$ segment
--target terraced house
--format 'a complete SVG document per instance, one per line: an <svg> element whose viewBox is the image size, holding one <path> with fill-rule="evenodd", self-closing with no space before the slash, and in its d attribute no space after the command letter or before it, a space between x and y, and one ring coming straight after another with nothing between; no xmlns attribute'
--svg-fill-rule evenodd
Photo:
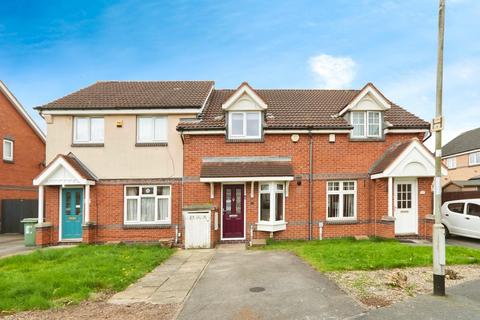
<svg viewBox="0 0 480 320"><path fill-rule="evenodd" d="M43 223L38 226L37 243L49 244L65 241L103 242L110 241L154 241L170 239L188 247L209 247L220 241L246 241L270 237L300 239L362 235L390 236L428 236L432 202L432 178L434 174L434 158L421 142L429 136L429 124L389 100L371 83L358 90L298 90L292 89L256 90L245 82L236 89L214 89L214 81L178 81L116 82L98 83L38 108L47 123L47 167L35 180L45 205L45 210L40 209L39 216Z"/></svg>

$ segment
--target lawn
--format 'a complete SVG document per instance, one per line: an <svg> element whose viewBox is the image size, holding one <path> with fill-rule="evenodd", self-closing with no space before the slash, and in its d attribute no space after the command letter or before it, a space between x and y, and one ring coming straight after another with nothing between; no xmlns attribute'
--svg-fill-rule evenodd
<svg viewBox="0 0 480 320"><path fill-rule="evenodd" d="M399 268L422 266L429 266L432 262L432 248L429 246L413 246L401 243L395 240L378 239L364 240L356 240L352 238L310 241L269 241L264 250L287 250L293 252L305 260L319 271L325 271L369 270ZM480 263L480 250L456 246L447 246L447 265Z"/></svg>
<svg viewBox="0 0 480 320"><path fill-rule="evenodd" d="M71 248L38 250L30 254L0 259L0 311L5 312L38 309L46 309L79 302L88 298L94 293L101 292L114 292L122 290L171 256L175 250L152 245L105 245L101 246L85 245Z"/></svg>

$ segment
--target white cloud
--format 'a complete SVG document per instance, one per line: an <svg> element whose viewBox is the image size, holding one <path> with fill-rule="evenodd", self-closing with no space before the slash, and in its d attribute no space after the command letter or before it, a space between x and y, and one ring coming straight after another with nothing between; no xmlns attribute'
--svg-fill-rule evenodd
<svg viewBox="0 0 480 320"><path fill-rule="evenodd" d="M351 84L356 74L356 64L354 60L349 57L343 57L337 56L337 57L325 54L321 54L310 58L309 63L312 70L317 76L321 86L325 88L343 88Z"/></svg>

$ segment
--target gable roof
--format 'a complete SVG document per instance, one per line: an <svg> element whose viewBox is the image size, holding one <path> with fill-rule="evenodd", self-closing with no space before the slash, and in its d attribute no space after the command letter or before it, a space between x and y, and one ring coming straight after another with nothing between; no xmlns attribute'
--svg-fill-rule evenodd
<svg viewBox="0 0 480 320"><path fill-rule="evenodd" d="M349 110L353 108L360 100L369 94L379 103L384 110L387 110L391 108L391 103L373 84L369 82L363 88L359 90L355 97L351 100L349 104L342 109L339 113L339 115L343 115Z"/></svg>
<svg viewBox="0 0 480 320"><path fill-rule="evenodd" d="M265 129L299 129L303 128L322 129L350 129L351 125L342 117L337 115L359 94L360 90L331 90L309 89L256 89L255 91L269 107L266 111ZM224 111L221 105L236 91L231 89L213 90L205 108L196 121L181 122L178 126L178 130L212 130L225 129ZM397 105L392 103L391 108L385 111L385 121L392 125L388 128L415 129L429 129L429 123L416 116Z"/></svg>
<svg viewBox="0 0 480 320"><path fill-rule="evenodd" d="M222 109L226 110L228 109L244 94L248 95L261 109L267 109L267 105L254 89L246 82L243 82L226 100L222 105Z"/></svg>
<svg viewBox="0 0 480 320"><path fill-rule="evenodd" d="M214 85L214 81L101 81L37 108L40 110L60 110L109 109L156 108L172 109L173 108L202 108L204 105Z"/></svg>
<svg viewBox="0 0 480 320"><path fill-rule="evenodd" d="M480 127L472 130L464 132L443 146L442 151L443 157L451 156L452 155L469 151L480 149Z"/></svg>
<svg viewBox="0 0 480 320"><path fill-rule="evenodd" d="M26 110L4 83L0 79L0 90L3 94L20 114L38 137L39 137L41 141L45 143L46 139L45 133L43 132L37 124L30 116Z"/></svg>
<svg viewBox="0 0 480 320"><path fill-rule="evenodd" d="M406 141L400 141L392 144L376 162L372 166L369 171L370 174L377 174L382 172L388 168L406 148L411 144L412 140L408 140Z"/></svg>

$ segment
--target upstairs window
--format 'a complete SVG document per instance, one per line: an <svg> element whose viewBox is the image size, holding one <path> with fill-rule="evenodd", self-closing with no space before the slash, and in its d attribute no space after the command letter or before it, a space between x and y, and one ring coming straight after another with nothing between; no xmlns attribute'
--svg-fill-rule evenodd
<svg viewBox="0 0 480 320"><path fill-rule="evenodd" d="M3 160L8 161L12 161L14 160L13 153L13 147L14 143L12 140L4 139L3 142Z"/></svg>
<svg viewBox="0 0 480 320"><path fill-rule="evenodd" d="M448 169L455 169L456 167L456 158L454 157L452 158L448 158L446 161L446 165Z"/></svg>
<svg viewBox="0 0 480 320"><path fill-rule="evenodd" d="M352 134L352 138L376 138L381 137L381 113L378 111L352 111L351 114L351 123L353 127Z"/></svg>
<svg viewBox="0 0 480 320"><path fill-rule="evenodd" d="M230 112L229 117L229 139L257 139L261 138L261 112Z"/></svg>
<svg viewBox="0 0 480 320"><path fill-rule="evenodd" d="M74 143L104 143L104 117L74 117Z"/></svg>
<svg viewBox="0 0 480 320"><path fill-rule="evenodd" d="M480 164L480 152L477 152L469 154L469 165L476 165Z"/></svg>
<svg viewBox="0 0 480 320"><path fill-rule="evenodd" d="M153 116L143 117L137 117L137 143L167 143L167 116Z"/></svg>

